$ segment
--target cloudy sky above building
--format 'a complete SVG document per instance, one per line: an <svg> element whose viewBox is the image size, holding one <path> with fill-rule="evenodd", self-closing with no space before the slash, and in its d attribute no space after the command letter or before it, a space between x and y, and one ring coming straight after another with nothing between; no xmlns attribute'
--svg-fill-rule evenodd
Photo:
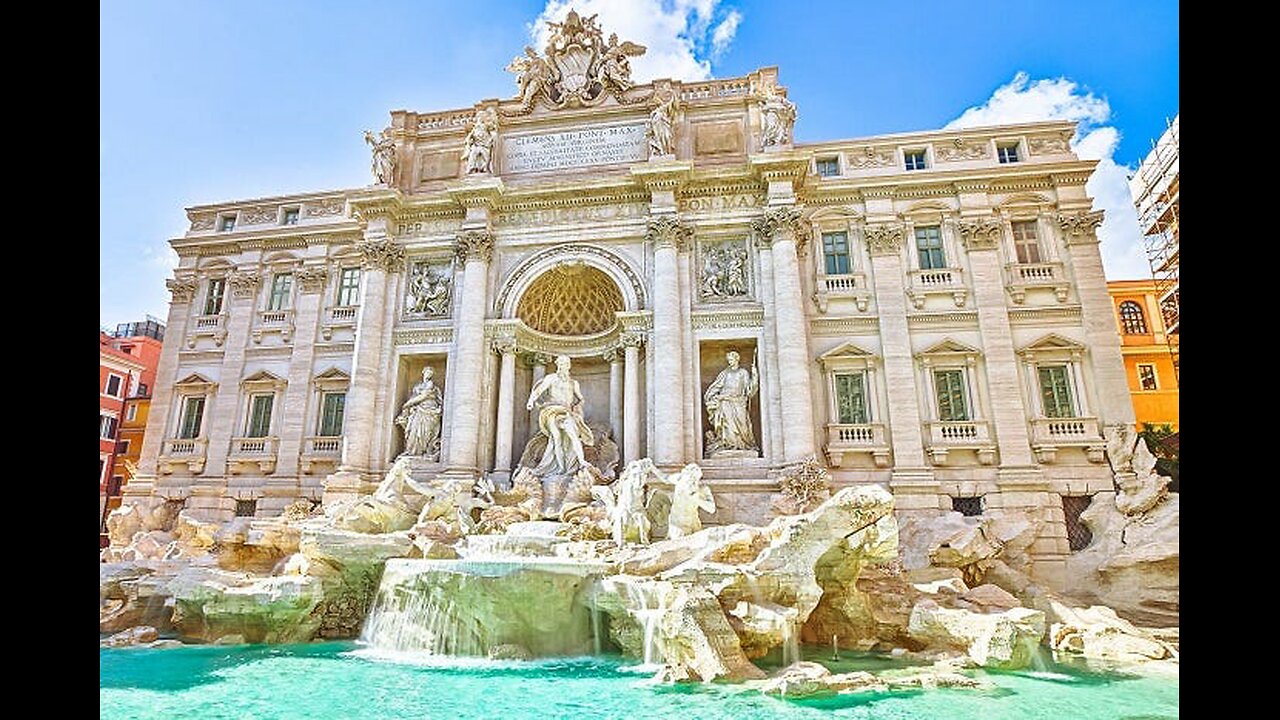
<svg viewBox="0 0 1280 720"><path fill-rule="evenodd" d="M598 17L604 31L649 47L646 55L633 61L635 79L730 77L775 64L799 111L795 139L804 143L887 133L1053 119L1079 121L1075 147L1081 157L1100 160L1087 189L1108 216L1099 233L1109 279L1149 277L1126 180L1178 109L1178 5L1170 2L847 2L784 3L767 0L470 0L466 2L277 0L267 3L242 0L124 0L101 5L100 208L100 318L103 326L167 314L165 282L177 260L166 241L186 231L185 206L299 192L356 187L370 183L363 129L380 129L394 108L424 111L468 107L480 99L514 96L516 84L503 67L528 44L540 50L545 42L544 20L562 18L570 7Z"/></svg>

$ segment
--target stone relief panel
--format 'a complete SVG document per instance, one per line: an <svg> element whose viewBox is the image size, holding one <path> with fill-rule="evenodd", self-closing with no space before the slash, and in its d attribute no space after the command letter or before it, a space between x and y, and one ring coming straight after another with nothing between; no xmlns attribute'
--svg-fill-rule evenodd
<svg viewBox="0 0 1280 720"><path fill-rule="evenodd" d="M849 166L856 169L890 167L896 165L894 149L890 147L881 147L865 146L854 151L847 153L846 159Z"/></svg>
<svg viewBox="0 0 1280 720"><path fill-rule="evenodd" d="M452 298L454 270L452 261L437 261L419 260L411 263L406 290L405 305L405 316L415 319L449 318Z"/></svg>
<svg viewBox="0 0 1280 720"><path fill-rule="evenodd" d="M934 148L935 156L938 162L949 162L985 159L991 157L990 143L984 140L976 140L960 138L955 138L950 141L935 143Z"/></svg>
<svg viewBox="0 0 1280 720"><path fill-rule="evenodd" d="M701 122L693 124L694 151L696 155L738 154L743 151L743 137L742 124L740 120L716 122Z"/></svg>
<svg viewBox="0 0 1280 720"><path fill-rule="evenodd" d="M699 282L699 290L700 298L705 301L720 301L747 298L750 294L748 249L745 240L700 243Z"/></svg>

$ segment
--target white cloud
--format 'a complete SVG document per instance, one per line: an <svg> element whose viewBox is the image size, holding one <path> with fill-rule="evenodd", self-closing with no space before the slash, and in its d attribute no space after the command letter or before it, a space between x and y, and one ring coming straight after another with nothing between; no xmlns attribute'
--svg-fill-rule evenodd
<svg viewBox="0 0 1280 720"><path fill-rule="evenodd" d="M561 22L572 8L583 16L599 14L597 21L607 39L610 33L616 33L620 41L629 40L646 46L647 53L631 60L633 80L644 82L657 78L669 78L689 81L702 80L712 77L711 65L730 45L742 18L741 13L731 8L718 13L719 0L548 0L544 9L528 28L534 49L542 53L550 36L546 21ZM712 24L718 14L722 17L712 31Z"/></svg>
<svg viewBox="0 0 1280 720"><path fill-rule="evenodd" d="M998 88L984 104L968 108L958 118L947 124L947 128L973 127L1047 120L1073 120L1079 123L1072 147L1080 158L1100 160L1086 186L1086 191L1094 200L1094 207L1105 210L1105 220L1098 230L1104 266L1108 279L1129 279L1150 277L1150 273L1127 180L1134 169L1114 163L1113 156L1121 135L1115 127L1104 125L1110 118L1111 110L1108 101L1082 89L1075 82L1066 78L1031 80L1026 72L1018 72L1009 83Z"/></svg>

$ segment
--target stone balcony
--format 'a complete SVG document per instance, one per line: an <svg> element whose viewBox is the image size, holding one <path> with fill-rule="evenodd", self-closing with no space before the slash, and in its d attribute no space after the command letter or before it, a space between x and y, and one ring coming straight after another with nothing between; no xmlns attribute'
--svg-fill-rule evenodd
<svg viewBox="0 0 1280 720"><path fill-rule="evenodd" d="M334 331L339 328L350 328L354 330L356 324L359 307L357 304L350 306L332 306L327 308L321 328L321 334L324 340L332 340Z"/></svg>
<svg viewBox="0 0 1280 720"><path fill-rule="evenodd" d="M865 275L861 272L835 275L819 274L816 279L816 288L813 298L818 307L820 312L826 313L831 299L852 299L860 312L865 312L872 294Z"/></svg>
<svg viewBox="0 0 1280 720"><path fill-rule="evenodd" d="M928 296L935 295L951 296L956 307L964 307L969 291L964 283L963 270L959 268L940 268L927 270L908 270L908 286L906 292L916 310L923 309Z"/></svg>
<svg viewBox="0 0 1280 720"><path fill-rule="evenodd" d="M1019 263L1005 265L1006 287L1014 304L1024 304L1028 289L1043 288L1052 290L1058 302L1066 302L1070 285L1066 278L1062 262L1044 262L1040 263Z"/></svg>
<svg viewBox="0 0 1280 720"><path fill-rule="evenodd" d="M926 449L934 465L947 465L949 452L957 450L975 451L979 462L984 465L994 464L996 445L991 435L989 423L985 421L931 421L924 423Z"/></svg>
<svg viewBox="0 0 1280 720"><path fill-rule="evenodd" d="M277 460L279 441L278 437L255 437L253 438L233 438L227 461L228 472L234 474L256 470L266 474L274 472Z"/></svg>
<svg viewBox="0 0 1280 720"><path fill-rule="evenodd" d="M834 467L840 467L846 454L863 453L871 455L877 467L888 467L890 463L890 448L885 435L885 428L883 424L852 424L834 423L827 425L827 434L826 453L829 464Z"/></svg>
<svg viewBox="0 0 1280 720"><path fill-rule="evenodd" d="M279 333L283 343L290 343L294 330L294 312L290 309L276 310L258 311L256 322L251 334L254 343L261 343L264 336L271 333Z"/></svg>
<svg viewBox="0 0 1280 720"><path fill-rule="evenodd" d="M1101 434L1098 419L1091 417L1079 418L1036 418L1031 421L1031 434L1032 448L1041 463L1053 463L1056 459L1057 451L1063 447L1079 447L1084 449L1090 462L1100 463L1105 461L1105 441Z"/></svg>
<svg viewBox="0 0 1280 720"><path fill-rule="evenodd" d="M207 454L207 438L171 438L163 441L161 450L158 459L158 469L163 474L171 474L176 466L185 466L188 471L194 474L203 472Z"/></svg>
<svg viewBox="0 0 1280 720"><path fill-rule="evenodd" d="M343 436L316 436L306 437L300 460L301 471L305 474L312 474L320 466L335 466L340 462L343 444Z"/></svg>
<svg viewBox="0 0 1280 720"><path fill-rule="evenodd" d="M186 344L188 349L194 349L199 337L211 337L217 347L222 347L227 335L226 324L226 312L208 315L200 315L193 318L189 330L186 335Z"/></svg>

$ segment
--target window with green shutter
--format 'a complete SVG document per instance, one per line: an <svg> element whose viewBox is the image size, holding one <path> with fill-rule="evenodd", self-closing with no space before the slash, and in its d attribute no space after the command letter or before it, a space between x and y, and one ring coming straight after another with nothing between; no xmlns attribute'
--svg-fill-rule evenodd
<svg viewBox="0 0 1280 720"><path fill-rule="evenodd" d="M835 379L838 422L842 424L865 424L869 422L863 372L853 374L836 374Z"/></svg>
<svg viewBox="0 0 1280 720"><path fill-rule="evenodd" d="M270 425L274 396L270 394L252 395L250 409L250 419L246 437L267 437L270 433Z"/></svg>
<svg viewBox="0 0 1280 720"><path fill-rule="evenodd" d="M849 243L846 232L822 233L823 248L825 260L825 271L827 275L846 274L850 273Z"/></svg>
<svg viewBox="0 0 1280 720"><path fill-rule="evenodd" d="M962 370L935 370L934 374L937 397L939 421L966 421L970 419L966 402L964 387L964 378Z"/></svg>
<svg viewBox="0 0 1280 720"><path fill-rule="evenodd" d="M198 437L200 430L203 411L206 399L202 397L187 397L184 402L178 438L183 439L189 439Z"/></svg>
<svg viewBox="0 0 1280 720"><path fill-rule="evenodd" d="M1051 418L1064 418L1076 416L1072 400L1067 365L1040 365L1038 369L1039 378L1042 395L1042 403L1045 416Z"/></svg>
<svg viewBox="0 0 1280 720"><path fill-rule="evenodd" d="M342 435L345 405L345 393L341 392L331 392L322 395L320 426L318 435L329 437Z"/></svg>

